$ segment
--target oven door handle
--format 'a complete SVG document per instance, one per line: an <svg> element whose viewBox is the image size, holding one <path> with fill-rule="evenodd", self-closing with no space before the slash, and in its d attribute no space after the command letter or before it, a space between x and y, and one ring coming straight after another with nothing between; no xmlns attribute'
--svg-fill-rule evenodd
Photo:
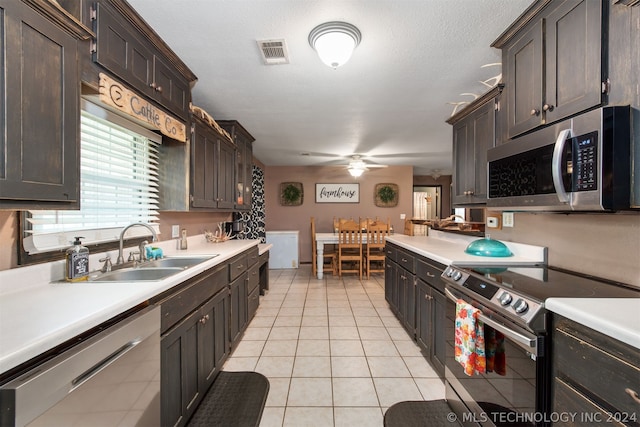
<svg viewBox="0 0 640 427"><path fill-rule="evenodd" d="M511 329L500 323L493 320L480 312L478 317L484 324L489 326L500 332L517 343L533 355L537 356L537 338L533 337L529 337L517 331ZM449 289L445 288L445 293L450 300L457 303L458 299Z"/></svg>

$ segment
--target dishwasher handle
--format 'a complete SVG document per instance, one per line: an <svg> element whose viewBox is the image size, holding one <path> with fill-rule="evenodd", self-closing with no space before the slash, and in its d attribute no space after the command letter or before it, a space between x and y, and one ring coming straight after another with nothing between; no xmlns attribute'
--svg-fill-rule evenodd
<svg viewBox="0 0 640 427"><path fill-rule="evenodd" d="M112 364L142 342L142 339L137 338L124 345L113 353L91 367L71 381L71 387L68 393L72 392L81 386L107 367Z"/></svg>

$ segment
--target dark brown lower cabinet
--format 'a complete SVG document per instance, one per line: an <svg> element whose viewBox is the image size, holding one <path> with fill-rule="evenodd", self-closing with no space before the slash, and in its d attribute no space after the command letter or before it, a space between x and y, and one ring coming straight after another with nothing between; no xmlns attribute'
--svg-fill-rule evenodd
<svg viewBox="0 0 640 427"><path fill-rule="evenodd" d="M385 261L385 298L394 313L397 313L398 307L398 285L396 276L396 272L397 268L396 264L388 258Z"/></svg>
<svg viewBox="0 0 640 427"><path fill-rule="evenodd" d="M440 377L444 377L445 348L446 342L445 338L446 324L445 314L446 306L446 298L444 294L444 284L439 276L444 271L444 266L432 260L426 260L420 257L417 261L417 293L416 298L417 316L416 339L419 345Z"/></svg>
<svg viewBox="0 0 640 427"><path fill-rule="evenodd" d="M161 344L161 394L162 422L163 426L176 426L185 425L188 418L192 415L199 400L198 377L198 354L197 350L198 342L198 325L201 313L195 312L186 318L171 331L162 337Z"/></svg>
<svg viewBox="0 0 640 427"><path fill-rule="evenodd" d="M234 347L241 338L247 323L247 292L248 276L246 272L245 272L234 280L230 285L230 334L231 346Z"/></svg>
<svg viewBox="0 0 640 427"><path fill-rule="evenodd" d="M552 413L569 413L577 415L570 423L563 421L561 425L640 425L640 402L637 397L640 392L640 352L636 348L561 316L554 315L552 335L552 380L551 385Z"/></svg>
<svg viewBox="0 0 640 427"><path fill-rule="evenodd" d="M195 410L201 398L211 385L228 354L228 329L229 301L227 289L223 289L198 309L193 312L161 338L161 364L162 424L168 426L184 425Z"/></svg>
<svg viewBox="0 0 640 427"><path fill-rule="evenodd" d="M416 276L403 268L398 268L398 284L399 306L399 311L404 327L412 338L415 338L416 322Z"/></svg>
<svg viewBox="0 0 640 427"><path fill-rule="evenodd" d="M228 356L237 344L259 304L259 269L256 246L222 264L216 266L177 286L175 290L159 300L162 308L161 371L162 426L185 426L221 369ZM255 258L254 265L247 271L247 261Z"/></svg>
<svg viewBox="0 0 640 427"><path fill-rule="evenodd" d="M444 375L446 321L445 317L446 301L444 294L444 283L440 277L445 266L437 262L389 243L386 247L387 257L385 264L385 298L396 316L411 337L418 343L427 359L442 379Z"/></svg>

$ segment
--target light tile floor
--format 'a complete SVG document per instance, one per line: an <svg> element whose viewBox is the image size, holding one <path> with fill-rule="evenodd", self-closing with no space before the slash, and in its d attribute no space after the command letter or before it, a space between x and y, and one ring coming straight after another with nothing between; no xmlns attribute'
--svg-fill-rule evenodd
<svg viewBox="0 0 640 427"><path fill-rule="evenodd" d="M329 275L320 280L311 276L311 265L303 265L298 269L270 270L270 291L261 299L259 308L235 351L222 368L228 371L250 370L260 372L270 380L270 389L260 427L283 426L351 426L383 426L383 412L396 402L407 400L431 400L444 398L444 385L389 308L384 297L384 275L378 274L362 281L353 276L345 276L341 279Z"/></svg>

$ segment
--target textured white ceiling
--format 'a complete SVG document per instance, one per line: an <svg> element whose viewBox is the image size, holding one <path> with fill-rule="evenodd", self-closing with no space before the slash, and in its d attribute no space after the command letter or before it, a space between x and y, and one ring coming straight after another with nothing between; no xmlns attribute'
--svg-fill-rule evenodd
<svg viewBox="0 0 640 427"><path fill-rule="evenodd" d="M531 0L128 0L132 5L198 77L193 93L193 103L207 110L215 119L237 119L255 136L254 155L266 165L310 165L347 164L349 155L361 154L367 161L391 165L413 165L415 175L425 175L436 169L450 174L452 165L452 127L445 122L455 107L447 103L474 99L461 93L481 94L488 89L478 82L500 74L500 67L480 68L484 64L501 62L500 52L489 45L530 5ZM347 64L335 70L323 65L307 41L309 32L318 24L334 20L350 22L362 32L362 41ZM283 65L263 65L256 40L285 38L291 63Z"/></svg>

